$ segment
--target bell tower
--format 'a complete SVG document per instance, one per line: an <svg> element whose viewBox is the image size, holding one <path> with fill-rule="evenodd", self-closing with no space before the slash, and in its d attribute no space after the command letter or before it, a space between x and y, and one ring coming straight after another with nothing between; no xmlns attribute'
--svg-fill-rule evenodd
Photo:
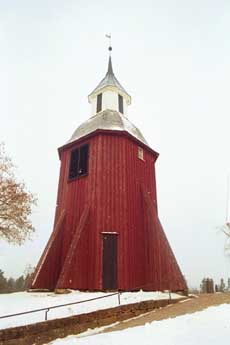
<svg viewBox="0 0 230 345"><path fill-rule="evenodd" d="M149 145L138 128L127 119L127 108L131 103L131 97L125 90L115 76L112 66L111 56L109 56L108 70L105 76L94 90L89 94L88 99L91 104L91 116L75 130L69 141L58 149L61 164L57 198L57 206L53 231L37 266L31 286L32 289L49 289L66 288L82 290L99 291L117 290L130 291L142 289L149 291L161 291L165 290L182 291L187 289L185 281L158 217L155 166L158 155Z"/></svg>

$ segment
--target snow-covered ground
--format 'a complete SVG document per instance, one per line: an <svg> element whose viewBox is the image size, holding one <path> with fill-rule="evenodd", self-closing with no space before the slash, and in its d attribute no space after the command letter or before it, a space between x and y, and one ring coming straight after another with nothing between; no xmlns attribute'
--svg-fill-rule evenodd
<svg viewBox="0 0 230 345"><path fill-rule="evenodd" d="M86 300L98 297L106 296L105 298L86 302L75 305L66 306L58 308L52 309L48 312L48 320L70 316L108 308L118 306L118 296L108 296L111 293L93 292L86 292L72 291L72 293L63 295L59 295L52 293L31 293L23 292L8 294L0 294L0 317L6 315L14 314L32 310L45 308L57 305ZM45 319L45 311L41 311L39 312L0 319L0 329L19 326L46 320ZM146 292L140 291L138 292L129 292L120 294L121 305L147 300L169 299L169 293L155 292ZM171 294L171 298L181 298L182 296L175 294Z"/></svg>
<svg viewBox="0 0 230 345"><path fill-rule="evenodd" d="M210 307L203 311L177 317L173 319L168 319L145 324L145 325L114 332L98 334L89 336L87 334L75 336L70 336L64 339L58 339L48 344L53 345L121 345L125 344L140 345L150 345L154 344L161 345L212 345L227 344L230 336L230 304L224 304L216 307ZM100 330L94 330L95 332Z"/></svg>

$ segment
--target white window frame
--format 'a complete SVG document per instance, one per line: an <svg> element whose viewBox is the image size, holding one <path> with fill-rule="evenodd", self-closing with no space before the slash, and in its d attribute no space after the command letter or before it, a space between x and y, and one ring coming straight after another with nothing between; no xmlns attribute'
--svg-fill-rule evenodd
<svg viewBox="0 0 230 345"><path fill-rule="evenodd" d="M138 146L138 158L143 161L144 161L144 151L142 147Z"/></svg>

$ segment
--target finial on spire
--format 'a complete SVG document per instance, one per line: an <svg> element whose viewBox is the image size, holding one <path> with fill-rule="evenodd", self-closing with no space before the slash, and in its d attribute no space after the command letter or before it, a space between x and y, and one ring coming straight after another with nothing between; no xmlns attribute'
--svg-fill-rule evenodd
<svg viewBox="0 0 230 345"><path fill-rule="evenodd" d="M109 61L107 74L112 75L113 75L112 63L111 58L111 53L112 49L111 42L111 33L109 34L104 35L107 36L105 37L109 39L109 48L108 46L109 54Z"/></svg>
<svg viewBox="0 0 230 345"><path fill-rule="evenodd" d="M107 36L105 37L109 39L109 45L108 49L111 56L112 47L111 42L111 33L109 34L104 35Z"/></svg>

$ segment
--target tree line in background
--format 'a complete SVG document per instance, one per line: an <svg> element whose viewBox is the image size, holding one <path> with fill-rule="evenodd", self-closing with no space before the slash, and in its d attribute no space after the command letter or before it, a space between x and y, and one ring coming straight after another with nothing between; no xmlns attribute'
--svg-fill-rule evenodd
<svg viewBox="0 0 230 345"><path fill-rule="evenodd" d="M220 279L220 283L215 285L213 279L209 278L203 278L203 279L200 286L200 292L202 293L206 293L223 292L230 292L230 278L228 278L227 283L226 285L223 278Z"/></svg>
<svg viewBox="0 0 230 345"><path fill-rule="evenodd" d="M15 279L11 277L7 279L4 275L4 273L0 268L0 293L9 293L23 291L27 290L29 286L29 283L31 279L33 273L31 270L30 273L27 269L27 271L23 276L22 274L19 278Z"/></svg>

